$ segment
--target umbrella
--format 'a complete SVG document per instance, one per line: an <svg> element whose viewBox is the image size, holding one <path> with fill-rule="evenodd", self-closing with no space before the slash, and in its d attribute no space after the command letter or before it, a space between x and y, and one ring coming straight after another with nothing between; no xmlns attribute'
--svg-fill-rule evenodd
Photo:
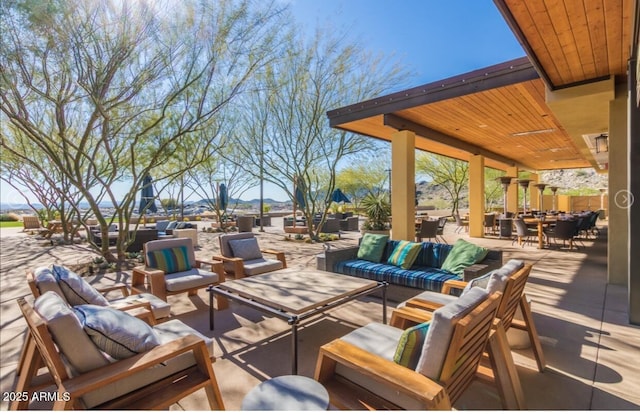
<svg viewBox="0 0 640 415"><path fill-rule="evenodd" d="M152 180L151 176L147 174L144 178L141 191L141 198L139 207L139 211L142 215L146 214L147 210L155 213L157 212L157 208L154 201L155 201L154 192L152 184Z"/></svg>
<svg viewBox="0 0 640 415"><path fill-rule="evenodd" d="M219 185L219 202L220 208L221 210L226 211L226 209L228 205L228 194L226 185L224 183Z"/></svg>
<svg viewBox="0 0 640 415"><path fill-rule="evenodd" d="M333 192L331 198L332 201L338 203L344 202L345 203L351 203L347 196L338 188L336 188Z"/></svg>
<svg viewBox="0 0 640 415"><path fill-rule="evenodd" d="M297 178L294 184L295 186L295 197L297 204L300 209L304 209L306 205L304 197L304 184L300 178Z"/></svg>

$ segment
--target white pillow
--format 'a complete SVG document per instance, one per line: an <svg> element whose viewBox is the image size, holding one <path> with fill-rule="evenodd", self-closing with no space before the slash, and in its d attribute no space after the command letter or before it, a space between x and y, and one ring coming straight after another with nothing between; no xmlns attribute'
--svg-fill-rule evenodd
<svg viewBox="0 0 640 415"><path fill-rule="evenodd" d="M34 279L35 284L40 294L41 295L49 291L53 291L57 294L64 300L65 296L60 287L58 283L57 279L50 268L42 266L44 267L39 267L33 271Z"/></svg>
<svg viewBox="0 0 640 415"><path fill-rule="evenodd" d="M80 305L74 307L74 311L83 325L85 331L98 348L117 360L124 359L149 350L159 345L160 341L151 327L143 321L130 315L123 311L111 308L92 305Z"/></svg>
<svg viewBox="0 0 640 415"><path fill-rule="evenodd" d="M91 304L103 306L108 306L109 304L107 300L98 291L79 276L65 267L57 265L53 265L52 270L58 281L60 288L69 304L73 306L85 304Z"/></svg>

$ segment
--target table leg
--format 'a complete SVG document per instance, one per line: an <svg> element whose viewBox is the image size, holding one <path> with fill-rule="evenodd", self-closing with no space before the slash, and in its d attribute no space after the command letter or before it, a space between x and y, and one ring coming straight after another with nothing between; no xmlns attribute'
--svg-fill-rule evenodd
<svg viewBox="0 0 640 415"><path fill-rule="evenodd" d="M209 322L210 330L213 331L214 329L214 308L213 304L214 298L212 287L213 286L209 286L208 290L209 294Z"/></svg>
<svg viewBox="0 0 640 415"><path fill-rule="evenodd" d="M291 343L292 351L292 362L291 360L292 366L292 375L297 375L298 371L298 356L297 339L298 335L297 328L297 319L292 319L288 322L291 326L291 337L292 345Z"/></svg>
<svg viewBox="0 0 640 415"><path fill-rule="evenodd" d="M383 303L383 324L387 325L387 300L386 296L387 292L387 287L386 283L383 287L382 297Z"/></svg>

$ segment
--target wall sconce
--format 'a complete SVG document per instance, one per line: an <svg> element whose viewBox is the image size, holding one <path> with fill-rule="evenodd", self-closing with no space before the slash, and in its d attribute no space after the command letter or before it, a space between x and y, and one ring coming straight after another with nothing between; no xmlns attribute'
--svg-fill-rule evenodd
<svg viewBox="0 0 640 415"><path fill-rule="evenodd" d="M595 137L596 154L597 153L609 152L608 151L608 136L604 134L600 134L599 136Z"/></svg>

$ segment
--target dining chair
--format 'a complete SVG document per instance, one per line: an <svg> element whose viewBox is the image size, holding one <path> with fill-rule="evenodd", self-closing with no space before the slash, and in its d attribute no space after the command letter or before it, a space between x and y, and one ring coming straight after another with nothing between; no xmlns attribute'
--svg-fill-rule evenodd
<svg viewBox="0 0 640 415"><path fill-rule="evenodd" d="M420 228L416 234L416 242L420 242L426 238L430 240L433 238L437 243L439 239L438 236L438 230L439 222L436 220L427 220L423 219L421 223Z"/></svg>

